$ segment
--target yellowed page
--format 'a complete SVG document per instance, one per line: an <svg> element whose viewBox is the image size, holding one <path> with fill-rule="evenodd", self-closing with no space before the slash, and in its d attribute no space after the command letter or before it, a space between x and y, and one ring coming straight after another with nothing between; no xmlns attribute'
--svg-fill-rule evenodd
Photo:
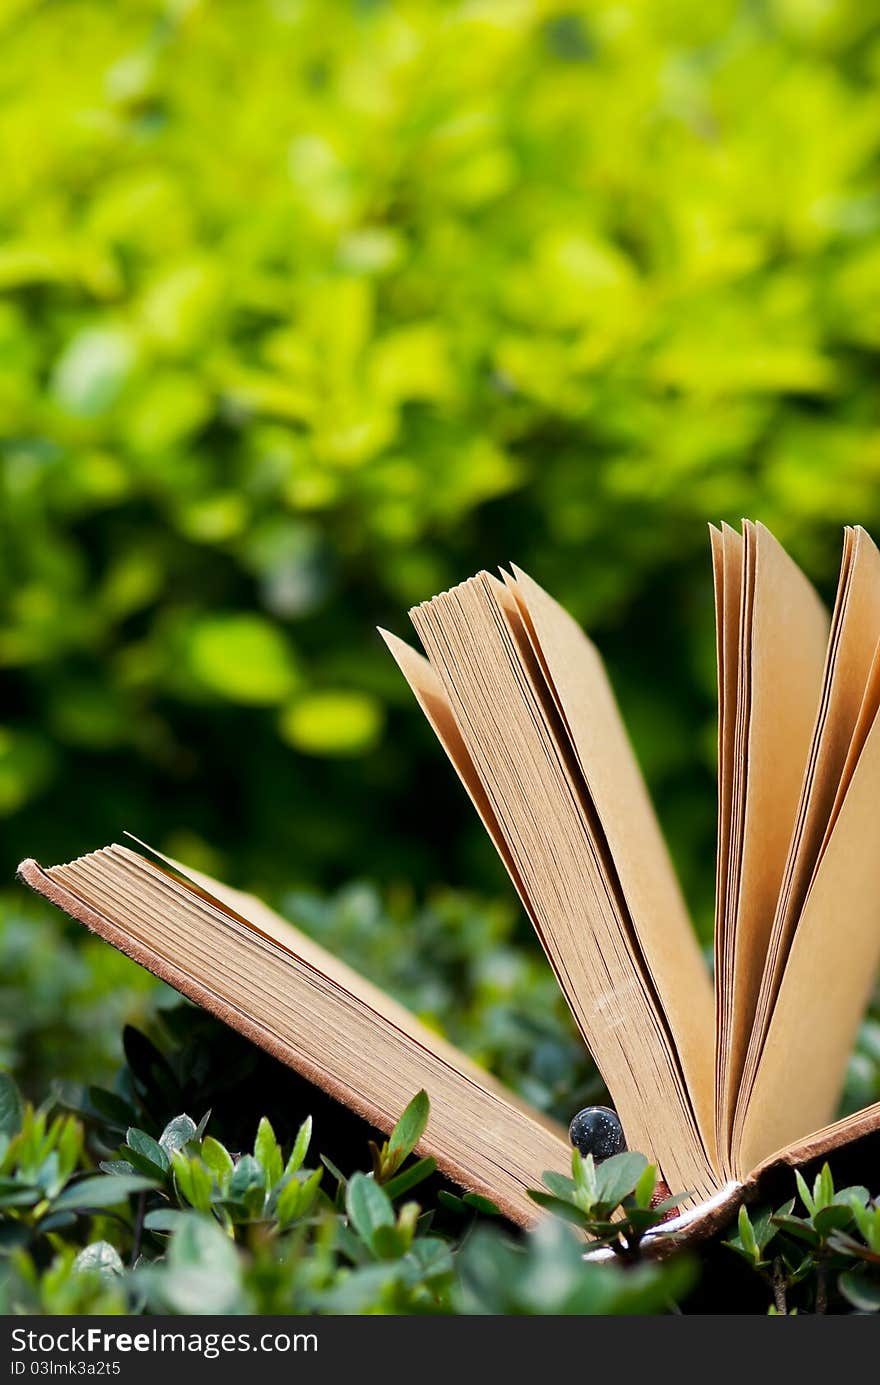
<svg viewBox="0 0 880 1385"><path fill-rule="evenodd" d="M796 928L819 861L878 704L871 700L872 673L880 631L880 555L864 529L846 530L841 570L824 675L823 690L784 880L776 912L747 1057L742 1077L734 1128L734 1144L739 1140L770 1018ZM865 716L866 698L870 721L859 731Z"/></svg>
<svg viewBox="0 0 880 1385"><path fill-rule="evenodd" d="M719 1037L725 1085L720 1093L719 1158L725 1160L724 1136L732 1133L736 1101L752 1028L776 906L785 868L818 705L828 632L828 616L812 586L764 526L744 521L744 558L736 749L724 940L726 971L721 983L730 987L728 1012Z"/></svg>
<svg viewBox="0 0 880 1385"><path fill-rule="evenodd" d="M716 648L718 691L718 810L714 947L715 967L715 1092L724 1090L725 1053L724 1039L729 1027L729 1015L732 993L732 952L727 935L726 911L728 902L740 656L740 620L744 559L742 537L725 523L719 531L709 526L712 550L716 621ZM716 1101L716 1151L727 1150L727 1129L723 1126L720 1104Z"/></svg>
<svg viewBox="0 0 880 1385"><path fill-rule="evenodd" d="M236 889L206 874L171 858L131 834L126 834L154 856L230 910L246 923L253 925L328 977L364 1004L381 1014L423 1047L429 1048L446 1062L557 1134L562 1134L558 1124L523 1100L436 1031L429 1028L402 1004L273 910L256 896Z"/></svg>
<svg viewBox="0 0 880 1385"><path fill-rule="evenodd" d="M607 845L577 761L516 603L489 574L480 574L411 612L516 868L532 920L583 1035L607 1081L631 1144L657 1159L670 1185L706 1197L717 1187L673 1038L607 855Z"/></svg>
<svg viewBox="0 0 880 1385"><path fill-rule="evenodd" d="M515 592L524 604L605 839L632 924L674 1040L700 1128L711 1154L714 1144L714 1079L712 1049L713 1005L711 984L663 837L600 656L575 620L522 570L514 566Z"/></svg>
<svg viewBox="0 0 880 1385"><path fill-rule="evenodd" d="M380 634L411 689L421 709L447 754L505 865L524 903L528 909L523 886L486 793L451 710L447 696L437 675L427 658L392 633L379 629Z"/></svg>
<svg viewBox="0 0 880 1385"><path fill-rule="evenodd" d="M880 718L876 717L858 762L795 932L733 1162L743 1174L779 1149L825 1126L833 1117L855 1033L872 990L880 956L880 852L877 841L877 805L880 800Z"/></svg>
<svg viewBox="0 0 880 1385"><path fill-rule="evenodd" d="M505 1098L499 1083L490 1087L456 1062L450 1064L414 1018L404 1029L380 998L379 1008L334 979L332 957L327 970L309 963L289 944L296 930L281 927L281 942L191 882L179 878L126 848L114 846L45 871L32 859L20 864L20 877L77 920L388 1133L415 1091L426 1088L432 1111L417 1152L434 1155L440 1167L466 1186L496 1200L506 1213L526 1225L537 1218L526 1189L537 1186L543 1169L564 1169L569 1160L564 1132L553 1133Z"/></svg>

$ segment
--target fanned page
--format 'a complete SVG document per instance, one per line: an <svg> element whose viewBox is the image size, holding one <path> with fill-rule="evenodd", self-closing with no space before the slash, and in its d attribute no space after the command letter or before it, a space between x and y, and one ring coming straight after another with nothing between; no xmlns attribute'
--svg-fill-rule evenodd
<svg viewBox="0 0 880 1385"><path fill-rule="evenodd" d="M418 1152L433 1155L442 1169L464 1186L494 1200L509 1217L526 1225L538 1214L526 1191L539 1186L544 1169L566 1170L571 1150L563 1133L414 1018L411 1014L264 906L201 875L191 880L125 847L113 845L65 865L44 869L35 861L24 861L18 873L27 884L138 962L388 1133L415 1092L424 1086L431 1100L430 1120Z"/></svg>
<svg viewBox="0 0 880 1385"><path fill-rule="evenodd" d="M880 654L880 556L865 531L847 532L820 702L801 792L799 810L770 941L769 953L740 1097L734 1140L735 1165L744 1171L813 1130L827 1126L838 1102L848 1056L880 962L880 855L876 837L877 805L880 800ZM837 1124L845 1130L862 1115Z"/></svg>
<svg viewBox="0 0 880 1385"><path fill-rule="evenodd" d="M429 664L390 636L386 639L473 800L518 889L579 1026L615 1100L630 1145L657 1160L669 1185L705 1198L717 1190L712 1147L712 990L650 804L597 654L569 617L520 571L500 583L485 572L414 610L412 617L428 656Z"/></svg>
<svg viewBox="0 0 880 1385"><path fill-rule="evenodd" d="M719 821L727 836L719 841L720 893L716 907L717 990L719 1019L716 1030L718 1084L716 1121L718 1160L725 1176L735 1175L732 1138L736 1106L763 977L774 916L788 856L819 699L828 632L828 617L812 586L764 526L744 520L741 544L727 530L715 544L719 663L723 670L719 717L724 743L721 748ZM736 640L729 630L731 595L738 590L739 603Z"/></svg>

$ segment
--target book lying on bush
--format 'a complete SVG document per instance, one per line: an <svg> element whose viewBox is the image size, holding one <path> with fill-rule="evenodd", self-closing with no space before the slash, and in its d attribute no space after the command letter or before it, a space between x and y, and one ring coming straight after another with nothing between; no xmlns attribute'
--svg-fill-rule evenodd
<svg viewBox="0 0 880 1385"><path fill-rule="evenodd" d="M835 1122L845 1065L880 957L880 854L873 839L875 802L880 791L880 557L863 529L846 530L838 596L830 623L813 589L765 528L745 521L742 532L712 530L719 678L719 779L715 993L598 653L571 618L526 573L480 574L411 613L427 658L388 633L386 641L467 790L512 879L621 1116L628 1144L655 1160L672 1190L687 1190L681 1222L695 1230L712 1225L774 1165L802 1163L880 1126L880 1104ZM564 1133L388 997L256 900L145 849L112 846L48 870L29 860L19 870L28 884L139 962L388 1132L416 1089L428 1090L432 1114L419 1148L462 1185L491 1199L523 1224L539 1214L527 1195L547 1169L565 1170L571 1154Z"/></svg>

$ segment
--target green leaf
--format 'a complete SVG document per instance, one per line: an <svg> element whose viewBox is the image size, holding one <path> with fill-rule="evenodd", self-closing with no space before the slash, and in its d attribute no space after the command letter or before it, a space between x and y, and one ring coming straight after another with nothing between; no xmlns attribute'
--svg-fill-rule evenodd
<svg viewBox="0 0 880 1385"><path fill-rule="evenodd" d="M96 1272L106 1282L112 1282L124 1273L123 1263L116 1249L108 1241L101 1240L86 1246L76 1257L73 1264L74 1271L85 1272Z"/></svg>
<svg viewBox="0 0 880 1385"><path fill-rule="evenodd" d="M542 1181L553 1195L562 1199L572 1199L577 1191L577 1186L574 1180L568 1176L549 1169L542 1174Z"/></svg>
<svg viewBox="0 0 880 1385"><path fill-rule="evenodd" d="M178 1150L173 1155L172 1164L177 1185L184 1198L197 1210L206 1213L210 1211L212 1195L212 1181L210 1172L197 1157L190 1158L182 1151Z"/></svg>
<svg viewBox="0 0 880 1385"><path fill-rule="evenodd" d="M87 1091L87 1101L92 1110L98 1114L106 1124L125 1130L132 1125L132 1118L135 1113L133 1105L117 1093L98 1086L88 1086Z"/></svg>
<svg viewBox="0 0 880 1385"><path fill-rule="evenodd" d="M87 1090L87 1098L89 1104L105 1123L121 1131L125 1131L131 1124L131 1120L134 1113L130 1105L115 1093L96 1086L90 1086Z"/></svg>
<svg viewBox="0 0 880 1385"><path fill-rule="evenodd" d="M819 1235L809 1222L795 1217L779 1215L773 1215L772 1221L778 1228L797 1239L805 1242L813 1247L818 1246L820 1239Z"/></svg>
<svg viewBox="0 0 880 1385"><path fill-rule="evenodd" d="M312 1116L307 1116L300 1127L295 1140L293 1148L284 1170L285 1174L293 1173L301 1167L307 1154L312 1134Z"/></svg>
<svg viewBox="0 0 880 1385"><path fill-rule="evenodd" d="M100 1175L86 1178L68 1186L53 1200L53 1210L57 1211L67 1208L79 1208L84 1209L113 1207L127 1199L133 1193L157 1187L155 1179L138 1176L126 1176Z"/></svg>
<svg viewBox="0 0 880 1385"><path fill-rule="evenodd" d="M23 1103L15 1081L7 1071L0 1071L0 1133L11 1137L17 1134L21 1128L23 1112Z"/></svg>
<svg viewBox="0 0 880 1385"><path fill-rule="evenodd" d="M496 1217L502 1215L499 1207L491 1200L479 1194L471 1192L464 1193L463 1200L464 1204L482 1215Z"/></svg>
<svg viewBox="0 0 880 1385"><path fill-rule="evenodd" d="M426 1091L421 1089L410 1102L389 1136L385 1174L394 1173L411 1153L424 1133L430 1115L430 1104Z"/></svg>
<svg viewBox="0 0 880 1385"><path fill-rule="evenodd" d="M598 1167L596 1176L597 1194L597 1201L607 1208L617 1207L627 1195L633 1191L648 1166L648 1162L644 1155L636 1152L624 1152L606 1160Z"/></svg>
<svg viewBox="0 0 880 1385"><path fill-rule="evenodd" d="M391 1202L381 1187L370 1177L358 1172L352 1175L349 1181L346 1196L346 1208L350 1221L364 1242L372 1249L374 1232L379 1226L390 1226L394 1224L394 1214Z"/></svg>
<svg viewBox="0 0 880 1385"><path fill-rule="evenodd" d="M295 1176L281 1188L276 1201L275 1214L281 1226L286 1227L293 1220L304 1215L310 1210L322 1179L323 1169L317 1168L305 1180L299 1181Z"/></svg>
<svg viewBox="0 0 880 1385"><path fill-rule="evenodd" d="M528 1189L528 1195L535 1203L565 1220L583 1229L589 1224L589 1218L586 1213L572 1203L536 1189Z"/></svg>
<svg viewBox="0 0 880 1385"><path fill-rule="evenodd" d="M645 1209L649 1208L656 1189L658 1174L657 1166L648 1163L634 1186L633 1195L637 1207Z"/></svg>
<svg viewBox="0 0 880 1385"><path fill-rule="evenodd" d="M171 1208L157 1208L147 1213L144 1219L144 1225L146 1229L158 1232L172 1232L181 1224L182 1220L190 1216L189 1212Z"/></svg>
<svg viewBox="0 0 880 1385"><path fill-rule="evenodd" d="M880 1313L880 1280L868 1278L863 1270L847 1270L838 1278L838 1287L845 1297L860 1313Z"/></svg>
<svg viewBox="0 0 880 1385"><path fill-rule="evenodd" d="M188 634L187 657L193 673L206 688L234 702L252 705L271 705L283 701L298 684L299 676L291 649L280 630L262 616L247 613L209 615L195 623Z"/></svg>
<svg viewBox="0 0 880 1385"><path fill-rule="evenodd" d="M200 1154L204 1164L215 1176L221 1189L227 1189L235 1166L231 1156L223 1144L211 1136L206 1136L202 1142Z"/></svg>
<svg viewBox="0 0 880 1385"><path fill-rule="evenodd" d="M131 1162L127 1160L108 1160L99 1162L99 1167L102 1172L113 1175L133 1175L137 1173L137 1170Z"/></svg>
<svg viewBox="0 0 880 1385"><path fill-rule="evenodd" d="M738 1224L739 1240L744 1251L755 1263L761 1258L758 1245L749 1215L745 1206L741 1204L738 1214Z"/></svg>
<svg viewBox="0 0 880 1385"><path fill-rule="evenodd" d="M229 1185L229 1196L234 1199L243 1197L252 1188L257 1187L262 1191L264 1187L264 1173L260 1166L252 1155L243 1155L236 1163Z"/></svg>
<svg viewBox="0 0 880 1385"><path fill-rule="evenodd" d="M816 1209L820 1210L829 1206L834 1200L834 1186L830 1168L827 1161L817 1175L814 1185L814 1200Z"/></svg>
<svg viewBox="0 0 880 1385"><path fill-rule="evenodd" d="M833 1203L822 1208L813 1216L813 1225L821 1237L826 1237L833 1231L842 1230L854 1221L852 1206L845 1204Z"/></svg>
<svg viewBox="0 0 880 1385"><path fill-rule="evenodd" d="M419 1279L429 1281L449 1275L453 1269L453 1261L450 1249L446 1242L435 1236L428 1237L422 1236L414 1241L406 1258L413 1263L415 1271Z"/></svg>
<svg viewBox="0 0 880 1385"><path fill-rule="evenodd" d="M436 1170L436 1161L433 1157L427 1156L403 1170L387 1182L383 1184L383 1188L388 1198L393 1201L432 1175Z"/></svg>
<svg viewBox="0 0 880 1385"><path fill-rule="evenodd" d="M197 1128L191 1117L184 1113L175 1117L167 1124L160 1137L159 1144L169 1157L179 1150L183 1149L186 1144L197 1137Z"/></svg>
<svg viewBox="0 0 880 1385"><path fill-rule="evenodd" d="M278 727L282 738L297 749L308 754L330 756L347 756L364 754L375 746L382 730L383 718L381 704L373 697L361 691L328 691L305 692L283 710Z"/></svg>
<svg viewBox="0 0 880 1385"><path fill-rule="evenodd" d="M809 1214L812 1216L815 1210L815 1202L803 1177L799 1170L795 1170L795 1181L802 1201Z"/></svg>
<svg viewBox="0 0 880 1385"><path fill-rule="evenodd" d="M280 1180L283 1170L282 1154L270 1122L265 1116L260 1119L254 1147L254 1156L264 1173L266 1188L271 1188Z"/></svg>
<svg viewBox="0 0 880 1385"><path fill-rule="evenodd" d="M126 1141L129 1148L142 1156L146 1161L160 1172L166 1171L170 1166L170 1162L168 1154L162 1146L146 1132L132 1127L127 1130Z"/></svg>
<svg viewBox="0 0 880 1385"><path fill-rule="evenodd" d="M370 1242L373 1252L381 1260L393 1260L402 1257L409 1249L412 1239L396 1225L381 1225L374 1228Z"/></svg>
<svg viewBox="0 0 880 1385"><path fill-rule="evenodd" d="M234 1245L213 1220L190 1213L172 1233L166 1255L166 1268L160 1283L162 1296L172 1310L181 1314L206 1314L223 1315L240 1311L242 1287L240 1261Z"/></svg>
<svg viewBox="0 0 880 1385"><path fill-rule="evenodd" d="M572 1153L572 1172L577 1191L578 1201L591 1207L598 1201L598 1177L597 1168L592 1154L583 1157L578 1150L574 1149Z"/></svg>
<svg viewBox="0 0 880 1385"><path fill-rule="evenodd" d="M32 1206L42 1199L43 1194L41 1189L18 1179L2 1177L0 1181L0 1206Z"/></svg>

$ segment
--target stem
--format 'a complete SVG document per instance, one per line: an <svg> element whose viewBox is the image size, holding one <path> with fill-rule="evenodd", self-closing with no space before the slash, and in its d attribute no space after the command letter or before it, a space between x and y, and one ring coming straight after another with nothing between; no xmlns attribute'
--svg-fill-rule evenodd
<svg viewBox="0 0 880 1385"><path fill-rule="evenodd" d="M815 1314L827 1314L827 1266L821 1262L817 1265L816 1274L815 1307Z"/></svg>
<svg viewBox="0 0 880 1385"><path fill-rule="evenodd" d="M774 1261L771 1279L775 1310L781 1315L787 1315L787 1284L781 1259L777 1257Z"/></svg>
<svg viewBox="0 0 880 1385"><path fill-rule="evenodd" d="M140 1253L145 1211L145 1191L141 1191L137 1197L136 1212L133 1233L133 1240L130 1265L134 1266Z"/></svg>

